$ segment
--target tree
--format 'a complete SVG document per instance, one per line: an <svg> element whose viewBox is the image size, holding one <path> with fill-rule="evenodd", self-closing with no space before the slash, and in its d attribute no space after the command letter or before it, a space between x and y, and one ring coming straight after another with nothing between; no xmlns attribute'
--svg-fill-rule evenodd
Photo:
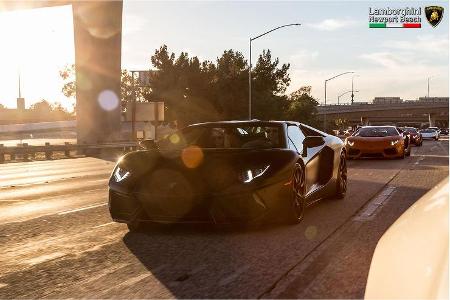
<svg viewBox="0 0 450 300"><path fill-rule="evenodd" d="M125 69L121 71L121 98L122 110L125 110L126 104L127 102L131 102L134 98L134 93L136 90L137 100L138 101L146 101L146 99L151 90L150 88L146 87L136 87L135 91L133 88L133 80L130 72ZM76 84L75 69L75 65L66 65L59 73L64 82L62 89L62 93L69 98L76 98ZM81 75L78 79L80 87L86 87L90 85L87 79Z"/></svg>
<svg viewBox="0 0 450 300"><path fill-rule="evenodd" d="M173 52L169 53L167 46L164 45L157 49L151 58L151 62L153 66L157 71L153 79L151 92L146 99L153 101L164 101L166 108L166 116L168 120L177 120L182 124L186 124L194 122L214 120L218 118L218 112L213 99L214 94L212 87L212 83L214 79L215 67L211 62L207 61L202 62L196 57L190 58L188 54L182 51L178 57Z"/></svg>
<svg viewBox="0 0 450 300"><path fill-rule="evenodd" d="M155 101L160 100L165 101L167 108L167 115L169 119L176 119L184 123L203 121L238 119L246 119L248 110L248 62L240 52L231 49L223 52L221 56L217 58L216 63L205 61L201 62L196 56L190 58L188 54L183 52L178 56L174 53L168 51L168 46L164 45L157 49L151 58L152 66L158 70L153 82L149 100ZM283 95L290 81L288 73L289 65L284 63L280 68L278 59L272 60L271 53L268 49L260 56L254 69L252 78L253 82L254 116L263 119L281 118L284 112L286 96Z"/></svg>
<svg viewBox="0 0 450 300"><path fill-rule="evenodd" d="M288 64L284 64L279 68L279 59L272 60L272 58L270 50L264 50L258 59L255 67L252 71L252 88L253 116L259 119L278 119L284 117L286 109L286 97L284 94L290 82L290 78L288 72L290 65Z"/></svg>
<svg viewBox="0 0 450 300"><path fill-rule="evenodd" d="M43 99L39 100L41 101L35 103L30 106L30 110L33 110L41 114L49 113L53 111L53 107L52 106L47 100Z"/></svg>
<svg viewBox="0 0 450 300"><path fill-rule="evenodd" d="M178 55L169 51L167 46L163 45L153 53L150 59L152 67L155 72L152 77L151 88L136 88L137 101L165 101L165 116L168 121L176 120L183 125L195 122L237 119L246 119L248 111L248 78L249 64L241 52L230 49L225 51L213 62L207 60L202 61L196 56L190 57L188 53L182 52ZM280 65L279 58L273 59L269 50L264 50L252 71L253 117L263 119L286 119L290 103L285 93L290 81L288 72L290 65L286 64ZM134 93L131 74L123 69L121 79L121 98L123 104L134 100ZM75 97L74 69L73 65L62 70L60 74L64 81L63 92L68 97ZM80 80L79 85L86 84L82 76L76 80Z"/></svg>
<svg viewBox="0 0 450 300"><path fill-rule="evenodd" d="M224 51L221 57L217 59L217 64L213 84L215 104L219 112L222 119L244 119L247 117L248 107L248 64L241 52L231 50Z"/></svg>
<svg viewBox="0 0 450 300"><path fill-rule="evenodd" d="M0 102L0 110L3 110L7 108L2 104Z"/></svg>
<svg viewBox="0 0 450 300"><path fill-rule="evenodd" d="M311 87L301 87L300 89L290 94L288 98L288 118L292 120L299 121L308 125L315 126L319 125L319 121L317 117L317 111L318 101L311 96L310 97Z"/></svg>
<svg viewBox="0 0 450 300"><path fill-rule="evenodd" d="M66 97L71 98L76 96L75 74L75 65L73 64L71 65L66 65L63 70L62 69L59 73L64 82L62 89L62 92Z"/></svg>

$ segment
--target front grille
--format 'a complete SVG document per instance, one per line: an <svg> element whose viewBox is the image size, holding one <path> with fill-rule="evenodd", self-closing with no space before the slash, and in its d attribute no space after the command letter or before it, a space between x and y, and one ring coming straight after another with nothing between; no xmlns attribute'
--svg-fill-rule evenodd
<svg viewBox="0 0 450 300"><path fill-rule="evenodd" d="M382 158L383 156L383 154L381 153L362 153L361 155L362 157L371 158Z"/></svg>
<svg viewBox="0 0 450 300"><path fill-rule="evenodd" d="M387 155L393 155L397 154L397 150L394 148L388 148L384 150L384 153Z"/></svg>

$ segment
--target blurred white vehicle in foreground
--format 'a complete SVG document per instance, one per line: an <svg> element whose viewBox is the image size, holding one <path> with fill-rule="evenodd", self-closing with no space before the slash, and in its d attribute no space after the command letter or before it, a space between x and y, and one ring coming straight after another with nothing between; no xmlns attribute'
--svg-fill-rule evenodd
<svg viewBox="0 0 450 300"><path fill-rule="evenodd" d="M386 232L377 244L372 260L365 292L365 299L448 299L449 280L448 275L449 266L448 264L449 222L448 212L449 192L448 178L421 198L402 215Z"/></svg>

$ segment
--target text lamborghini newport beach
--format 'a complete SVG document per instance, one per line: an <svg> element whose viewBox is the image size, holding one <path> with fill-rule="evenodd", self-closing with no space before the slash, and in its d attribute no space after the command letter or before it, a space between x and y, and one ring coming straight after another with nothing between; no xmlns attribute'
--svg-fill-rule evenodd
<svg viewBox="0 0 450 300"><path fill-rule="evenodd" d="M273 218L292 223L299 223L303 217L305 206L312 201L327 197L344 198L347 186L347 173L345 147L340 139L303 124L289 121L228 121L196 124L187 127L154 144L147 146L147 150L136 151L127 154L118 161L109 182L109 210L114 221L126 223L130 230L138 230L145 221L165 223L208 222L219 224L228 223L242 223Z"/></svg>

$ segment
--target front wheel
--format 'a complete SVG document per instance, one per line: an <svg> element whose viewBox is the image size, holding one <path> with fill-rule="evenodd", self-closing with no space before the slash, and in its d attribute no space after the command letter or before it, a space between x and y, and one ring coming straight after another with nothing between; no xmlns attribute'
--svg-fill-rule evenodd
<svg viewBox="0 0 450 300"><path fill-rule="evenodd" d="M287 214L287 221L291 224L295 224L300 223L303 218L304 214L305 206L305 198L306 188L305 173L304 169L300 163L296 163L294 169L292 179L292 195L286 212Z"/></svg>
<svg viewBox="0 0 450 300"><path fill-rule="evenodd" d="M344 152L342 152L340 156L340 160L338 172L337 186L336 189L336 197L340 199L344 199L347 189L347 171L346 156Z"/></svg>
<svg viewBox="0 0 450 300"><path fill-rule="evenodd" d="M127 224L127 226L130 232L139 232L143 231L144 227L144 222L141 221L143 216L143 212L142 207L140 207L140 206L136 208L131 219Z"/></svg>
<svg viewBox="0 0 450 300"><path fill-rule="evenodd" d="M131 232L141 232L143 229L143 223L137 220L135 220L128 223L127 224L128 230Z"/></svg>

